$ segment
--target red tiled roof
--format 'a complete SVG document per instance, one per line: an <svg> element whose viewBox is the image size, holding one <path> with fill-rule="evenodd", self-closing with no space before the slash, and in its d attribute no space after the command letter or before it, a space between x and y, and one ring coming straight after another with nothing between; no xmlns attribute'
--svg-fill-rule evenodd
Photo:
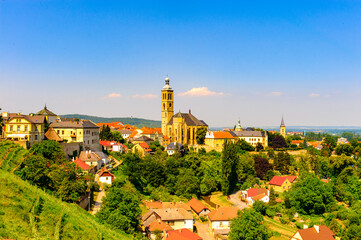
<svg viewBox="0 0 361 240"><path fill-rule="evenodd" d="M139 145L146 151L152 151L149 147L149 145L147 143L143 142L139 143Z"/></svg>
<svg viewBox="0 0 361 240"><path fill-rule="evenodd" d="M269 183L270 185L274 185L281 186L287 178L282 176L274 176Z"/></svg>
<svg viewBox="0 0 361 240"><path fill-rule="evenodd" d="M119 144L118 142L114 141L99 141L99 144L103 146L111 146Z"/></svg>
<svg viewBox="0 0 361 240"><path fill-rule="evenodd" d="M114 175L112 173L105 169L102 169L100 173L99 172L99 177L105 176L109 176L114 178Z"/></svg>
<svg viewBox="0 0 361 240"><path fill-rule="evenodd" d="M297 179L297 176L292 176L290 175L285 177L292 183Z"/></svg>
<svg viewBox="0 0 361 240"><path fill-rule="evenodd" d="M151 201L153 202L149 201L145 201L144 203L147 208L150 209L158 209L162 208L162 202L156 201Z"/></svg>
<svg viewBox="0 0 361 240"><path fill-rule="evenodd" d="M207 209L208 209L205 205L198 200L199 199L192 198L188 203L188 204L198 215L202 210Z"/></svg>
<svg viewBox="0 0 361 240"><path fill-rule="evenodd" d="M235 207L222 207L209 213L208 215L211 221L224 221L232 219L236 217L238 212L239 208Z"/></svg>
<svg viewBox="0 0 361 240"><path fill-rule="evenodd" d="M188 229L184 228L184 229L173 230L168 232L168 237L167 235L166 240L202 240L202 238Z"/></svg>
<svg viewBox="0 0 361 240"><path fill-rule="evenodd" d="M267 195L263 193L258 195L257 195L253 197L251 198L256 201L256 200L260 200L267 196Z"/></svg>
<svg viewBox="0 0 361 240"><path fill-rule="evenodd" d="M79 158L77 158L74 162L75 164L83 170L89 170L90 166L84 162Z"/></svg>
<svg viewBox="0 0 361 240"><path fill-rule="evenodd" d="M292 139L291 144L299 144L303 142L302 140L293 140Z"/></svg>
<svg viewBox="0 0 361 240"><path fill-rule="evenodd" d="M323 225L322 225L320 226L319 227L319 232L317 232L316 227L318 227L319 226L315 226L311 228L298 230L298 233L301 235L302 239L303 240L334 240L334 235L335 235L327 226Z"/></svg>
<svg viewBox="0 0 361 240"><path fill-rule="evenodd" d="M249 197L253 197L258 195L262 193L263 193L267 195L268 195L268 191L267 189L255 188L251 188L247 190L247 196Z"/></svg>
<svg viewBox="0 0 361 240"><path fill-rule="evenodd" d="M149 231L153 232L154 231L157 229L162 231L166 230L165 231L173 230L173 228L169 226L169 225L165 223L161 220L159 219L155 219L149 226Z"/></svg>
<svg viewBox="0 0 361 240"><path fill-rule="evenodd" d="M212 132L215 140L216 139L233 139L234 137L231 133L227 132L218 132L214 131L215 132Z"/></svg>
<svg viewBox="0 0 361 240"><path fill-rule="evenodd" d="M298 176L274 176L269 183L271 185L281 186L287 178L292 184L294 182L297 177Z"/></svg>

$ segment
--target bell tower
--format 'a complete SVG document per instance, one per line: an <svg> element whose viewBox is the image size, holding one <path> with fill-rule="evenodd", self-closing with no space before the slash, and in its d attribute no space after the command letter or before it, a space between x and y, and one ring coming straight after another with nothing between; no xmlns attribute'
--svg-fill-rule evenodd
<svg viewBox="0 0 361 240"><path fill-rule="evenodd" d="M173 90L169 84L169 80L168 75L165 79L165 85L161 91L161 103L162 111L161 126L163 135L169 136L171 134L167 132L167 128L166 126L174 114L174 101Z"/></svg>
<svg viewBox="0 0 361 240"><path fill-rule="evenodd" d="M286 125L285 127L283 116L282 117L280 128L280 133L285 139L286 135Z"/></svg>

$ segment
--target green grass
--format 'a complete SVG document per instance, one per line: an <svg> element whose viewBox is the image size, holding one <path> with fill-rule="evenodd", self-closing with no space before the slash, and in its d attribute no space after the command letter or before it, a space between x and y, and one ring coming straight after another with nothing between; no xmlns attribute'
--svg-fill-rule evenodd
<svg viewBox="0 0 361 240"><path fill-rule="evenodd" d="M4 142L0 142L0 169L3 169L7 171L11 171L15 169L23 160L25 156L29 155L29 151L21 147L21 146L9 141L2 141Z"/></svg>
<svg viewBox="0 0 361 240"><path fill-rule="evenodd" d="M0 239L6 238L13 239L131 239L133 238L121 232L114 230L107 226L98 223L94 217L79 207L75 204L69 204L49 195L43 191L16 176L15 175L0 169Z"/></svg>

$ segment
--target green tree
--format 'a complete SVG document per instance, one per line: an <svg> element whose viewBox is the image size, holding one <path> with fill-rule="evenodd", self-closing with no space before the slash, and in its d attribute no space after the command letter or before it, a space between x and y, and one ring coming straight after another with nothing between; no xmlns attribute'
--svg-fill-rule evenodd
<svg viewBox="0 0 361 240"><path fill-rule="evenodd" d="M95 216L103 223L108 223L110 226L128 233L132 233L136 231L139 225L139 218L141 214L140 204L141 202L139 197L137 193L129 187L128 188L122 180L115 179L112 184L106 195L103 199L102 206L100 210Z"/></svg>
<svg viewBox="0 0 361 240"><path fill-rule="evenodd" d="M354 148L349 144L341 144L339 145L335 148L335 151L338 156L339 155L345 154L347 156L351 156L353 154Z"/></svg>
<svg viewBox="0 0 361 240"><path fill-rule="evenodd" d="M207 128L205 127L201 127L197 129L196 134L196 140L198 144L204 144L205 138L207 132Z"/></svg>
<svg viewBox="0 0 361 240"><path fill-rule="evenodd" d="M330 135L326 135L325 139L324 137L322 144L324 148L325 147L329 149L330 149L331 153L336 146L337 144L336 138Z"/></svg>
<svg viewBox="0 0 361 240"><path fill-rule="evenodd" d="M31 153L40 155L49 160L50 160L50 163L62 163L66 161L65 154L61 147L59 143L54 140L45 140L40 143L35 143L30 149Z"/></svg>
<svg viewBox="0 0 361 240"><path fill-rule="evenodd" d="M103 125L100 131L99 136L100 140L106 141L110 141L113 140L113 136L111 132L111 130L109 126L110 125Z"/></svg>
<svg viewBox="0 0 361 240"><path fill-rule="evenodd" d="M195 174L191 169L182 169L178 178L177 179L176 188L176 192L174 192L178 195L183 196L188 199L191 199L193 195L198 196L196 197L200 196L199 180Z"/></svg>
<svg viewBox="0 0 361 240"><path fill-rule="evenodd" d="M238 180L237 172L237 168L239 160L236 147L234 143L231 142L226 140L223 146L222 157L222 191L224 195L228 195L234 191Z"/></svg>
<svg viewBox="0 0 361 240"><path fill-rule="evenodd" d="M287 152L281 151L279 151L274 160L274 165L276 170L278 170L283 174L288 174L289 170L289 167L291 163L291 157Z"/></svg>
<svg viewBox="0 0 361 240"><path fill-rule="evenodd" d="M325 213L328 208L334 203L334 199L331 186L323 182L313 174L309 173L300 177L298 181L294 183L290 190L286 194L286 206L290 207L294 207L297 211L303 214L321 214Z"/></svg>
<svg viewBox="0 0 361 240"><path fill-rule="evenodd" d="M113 131L111 132L112 138L111 140L114 141L121 143L124 143L125 141L122 135L119 131Z"/></svg>
<svg viewBox="0 0 361 240"><path fill-rule="evenodd" d="M256 149L253 146L243 139L239 140L238 139L236 143L235 143L239 152L246 151L253 151Z"/></svg>
<svg viewBox="0 0 361 240"><path fill-rule="evenodd" d="M276 199L276 197L275 192L273 187L272 186L270 190L269 201L269 206L272 206L277 204Z"/></svg>
<svg viewBox="0 0 361 240"><path fill-rule="evenodd" d="M149 148L150 147L153 152L154 152L159 149L162 151L164 150L164 147L158 142L160 141L154 141L150 144Z"/></svg>
<svg viewBox="0 0 361 240"><path fill-rule="evenodd" d="M229 235L230 240L268 240L271 236L271 235L265 223L264 224L263 216L258 212L253 209L246 209L242 212L238 211L238 216L231 221L231 229Z"/></svg>

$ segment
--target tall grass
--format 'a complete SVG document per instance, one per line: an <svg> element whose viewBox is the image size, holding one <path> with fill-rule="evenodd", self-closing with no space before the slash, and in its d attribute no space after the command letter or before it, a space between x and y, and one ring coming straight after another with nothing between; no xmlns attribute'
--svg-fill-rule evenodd
<svg viewBox="0 0 361 240"><path fill-rule="evenodd" d="M94 217L79 207L75 204L69 204L49 195L42 190L32 185L13 174L0 169L0 239L90 239L132 239L132 237L116 230L112 230L111 227L98 223Z"/></svg>

